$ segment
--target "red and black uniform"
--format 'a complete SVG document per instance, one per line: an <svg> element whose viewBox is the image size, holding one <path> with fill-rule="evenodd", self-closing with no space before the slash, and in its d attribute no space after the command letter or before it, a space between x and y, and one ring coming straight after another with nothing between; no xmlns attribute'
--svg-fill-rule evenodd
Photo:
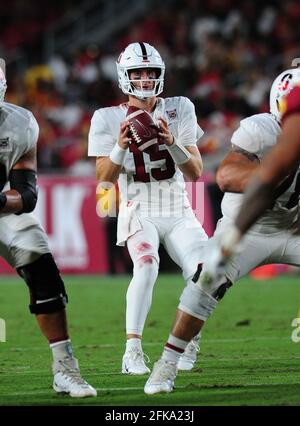
<svg viewBox="0 0 300 426"><path fill-rule="evenodd" d="M282 115L282 123L283 123L285 119L289 116L294 113L300 113L300 84L297 84L285 97L282 102L280 107Z"/></svg>

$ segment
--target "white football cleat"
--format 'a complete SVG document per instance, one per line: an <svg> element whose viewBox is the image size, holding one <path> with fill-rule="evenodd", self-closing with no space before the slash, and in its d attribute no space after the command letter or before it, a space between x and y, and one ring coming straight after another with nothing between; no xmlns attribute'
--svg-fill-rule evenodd
<svg viewBox="0 0 300 426"><path fill-rule="evenodd" d="M201 337L197 335L192 339L186 347L184 352L181 356L177 364L178 370L184 371L188 371L192 370L197 359L197 354L200 350L199 342L200 338Z"/></svg>
<svg viewBox="0 0 300 426"><path fill-rule="evenodd" d="M165 392L167 393L172 392L174 385L174 381L176 377L177 373L177 366L175 362L167 361L161 359L154 364L152 372L144 387L144 392L149 395Z"/></svg>
<svg viewBox="0 0 300 426"><path fill-rule="evenodd" d="M122 360L122 373L124 374L135 375L141 375L148 374L150 373L150 369L145 365L145 357L148 363L149 359L147 355L145 355L141 349L136 347L133 347L125 352L125 353Z"/></svg>
<svg viewBox="0 0 300 426"><path fill-rule="evenodd" d="M62 360L54 361L52 368L54 376L53 389L58 393L68 393L72 397L79 398L93 396L97 396L97 391L91 386L81 377L78 362L76 358L66 358Z"/></svg>

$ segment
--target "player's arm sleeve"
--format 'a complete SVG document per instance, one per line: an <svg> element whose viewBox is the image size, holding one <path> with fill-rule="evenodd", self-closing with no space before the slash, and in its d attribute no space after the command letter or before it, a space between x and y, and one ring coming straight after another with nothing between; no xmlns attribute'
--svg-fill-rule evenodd
<svg viewBox="0 0 300 426"><path fill-rule="evenodd" d="M245 119L241 121L240 126L233 134L231 140L232 145L234 150L239 151L246 156L250 154L255 158L255 157L260 160L262 157L262 136L259 127L253 120L249 119Z"/></svg>
<svg viewBox="0 0 300 426"><path fill-rule="evenodd" d="M196 146L198 141L202 136L204 132L200 127L197 122L197 118L195 112L195 108L193 104L189 99L185 97L181 97L180 102L180 119L178 131L178 140L181 145L186 146Z"/></svg>
<svg viewBox="0 0 300 426"><path fill-rule="evenodd" d="M88 137L88 156L95 157L108 156L113 148L115 142L108 127L107 120L105 120L100 110L96 110L91 120L91 124Z"/></svg>

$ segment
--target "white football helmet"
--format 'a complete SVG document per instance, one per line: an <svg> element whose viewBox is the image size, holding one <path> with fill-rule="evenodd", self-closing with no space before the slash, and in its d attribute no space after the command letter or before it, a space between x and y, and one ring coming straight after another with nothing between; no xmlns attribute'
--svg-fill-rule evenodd
<svg viewBox="0 0 300 426"><path fill-rule="evenodd" d="M4 72L0 66L0 108L2 104L3 103L7 87L6 80Z"/></svg>
<svg viewBox="0 0 300 426"><path fill-rule="evenodd" d="M292 68L294 69L289 69L283 72L279 75L277 77L274 81L271 88L270 95L270 112L275 116L276 120L280 122L281 116L281 103L284 96L286 96L295 85L300 82L300 68Z"/></svg>
<svg viewBox="0 0 300 426"><path fill-rule="evenodd" d="M124 51L120 55L116 63L119 82L119 86L124 94L132 95L140 99L143 99L159 95L163 90L165 69L165 65L158 51L152 46L147 43L137 42L128 45ZM145 90L137 88L132 84L135 80L130 80L129 75L129 71L137 69L148 68L157 70L157 78L152 80L154 84L153 90ZM144 80L137 80L143 83Z"/></svg>

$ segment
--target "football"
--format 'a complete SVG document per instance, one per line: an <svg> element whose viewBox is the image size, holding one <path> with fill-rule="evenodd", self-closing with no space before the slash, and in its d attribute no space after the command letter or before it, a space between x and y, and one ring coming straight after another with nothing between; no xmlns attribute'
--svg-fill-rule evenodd
<svg viewBox="0 0 300 426"><path fill-rule="evenodd" d="M158 142L159 134L158 136L159 129L153 120L150 114L146 111L138 108L134 106L129 106L127 113L127 119L130 124L130 136L133 142L141 152L149 152L158 149Z"/></svg>

